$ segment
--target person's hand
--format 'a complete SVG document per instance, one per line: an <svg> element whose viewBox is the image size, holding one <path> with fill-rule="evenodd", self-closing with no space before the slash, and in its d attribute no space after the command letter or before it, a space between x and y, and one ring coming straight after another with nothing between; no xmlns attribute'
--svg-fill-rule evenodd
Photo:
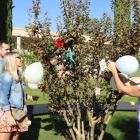
<svg viewBox="0 0 140 140"><path fill-rule="evenodd" d="M37 95L33 96L32 95L32 100L35 101L37 101L39 98L39 96L35 96Z"/></svg>
<svg viewBox="0 0 140 140"><path fill-rule="evenodd" d="M14 120L13 116L8 116L8 122L10 126L12 126L16 125L16 121Z"/></svg>
<svg viewBox="0 0 140 140"><path fill-rule="evenodd" d="M108 71L109 70L112 72L117 71L115 63L109 60L107 64Z"/></svg>

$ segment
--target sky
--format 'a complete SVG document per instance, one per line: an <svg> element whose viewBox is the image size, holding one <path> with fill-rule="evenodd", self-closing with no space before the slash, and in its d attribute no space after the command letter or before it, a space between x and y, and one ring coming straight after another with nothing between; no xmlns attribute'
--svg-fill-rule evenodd
<svg viewBox="0 0 140 140"><path fill-rule="evenodd" d="M23 28L24 26L29 24L29 17L27 12L27 8L31 8L33 7L32 0L13 0L13 6L15 6L12 11L12 19L13 27L16 27ZM41 0L41 5L40 3L41 11L41 12L38 19L43 20L46 12L48 12L48 16L51 20L52 24L51 23L51 28L50 28L52 32L56 32L57 31L56 27L56 19L57 15L61 16L61 10L63 9L60 9L60 0ZM88 15L92 18L94 18L94 17L99 19L103 17L103 12L105 12L106 10L108 17L111 12L111 17L113 20L114 15L113 11L112 14L110 8L111 10L110 4L111 4L110 0L90 0L91 4L90 5L90 15Z"/></svg>

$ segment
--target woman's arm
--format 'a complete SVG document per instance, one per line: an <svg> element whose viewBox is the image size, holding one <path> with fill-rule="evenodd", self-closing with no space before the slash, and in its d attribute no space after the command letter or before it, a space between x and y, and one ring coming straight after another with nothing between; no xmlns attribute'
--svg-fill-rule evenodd
<svg viewBox="0 0 140 140"><path fill-rule="evenodd" d="M7 73L3 74L3 75L1 79L1 89L0 87L1 95L1 99L2 99L1 103L3 111L5 111L5 112L7 116L9 125L16 125L16 123L11 113L9 101L10 92L12 81L13 83L13 79L12 75L8 74L10 73Z"/></svg>
<svg viewBox="0 0 140 140"><path fill-rule="evenodd" d="M39 98L39 96L34 95L36 96L31 96L26 94L26 99L32 100L33 101L37 101Z"/></svg>
<svg viewBox="0 0 140 140"><path fill-rule="evenodd" d="M10 93L11 85L13 81L13 78L11 74L7 72L6 74L5 72L1 78L1 85L0 89L1 95L1 100L2 110L3 110L5 111L10 110L10 106L9 101Z"/></svg>
<svg viewBox="0 0 140 140"><path fill-rule="evenodd" d="M16 122L13 117L10 110L4 112L6 113L9 125L16 125Z"/></svg>
<svg viewBox="0 0 140 140"><path fill-rule="evenodd" d="M128 95L131 96L136 97L140 97L140 92L138 86L139 85L134 85L130 86L132 85L128 86L124 86L120 79L115 65L114 62L108 61L108 69L112 72L117 88L119 93L123 93Z"/></svg>
<svg viewBox="0 0 140 140"><path fill-rule="evenodd" d="M32 96L26 94L26 99L31 100L32 100Z"/></svg>

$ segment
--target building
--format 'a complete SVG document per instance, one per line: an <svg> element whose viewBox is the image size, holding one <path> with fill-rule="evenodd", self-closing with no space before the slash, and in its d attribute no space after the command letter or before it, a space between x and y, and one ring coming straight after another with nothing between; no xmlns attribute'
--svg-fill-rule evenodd
<svg viewBox="0 0 140 140"><path fill-rule="evenodd" d="M16 50L24 49L24 45L26 41L27 42L29 37L28 32L23 28L21 28L13 27L12 34L12 41L15 42L15 45L13 49L18 49ZM59 35L55 32L51 32L52 36L58 37L57 36ZM86 39L87 42L90 38L90 36L85 36L85 35L84 36Z"/></svg>

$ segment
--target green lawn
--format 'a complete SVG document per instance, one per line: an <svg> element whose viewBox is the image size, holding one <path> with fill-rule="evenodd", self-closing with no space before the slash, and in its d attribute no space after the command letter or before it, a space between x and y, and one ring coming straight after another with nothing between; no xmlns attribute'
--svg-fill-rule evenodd
<svg viewBox="0 0 140 140"><path fill-rule="evenodd" d="M27 94L32 95L38 95L40 98L39 97L38 101L33 101L27 100L26 103L27 101L27 105L40 104L44 104L48 103L48 99L47 96L48 98L47 94L46 94L42 92L41 93L41 89L33 90L31 90L28 86L27 88ZM136 97L132 97L125 95L122 97L123 98L118 101L121 102L128 102L132 101L137 102L138 99Z"/></svg>
<svg viewBox="0 0 140 140"><path fill-rule="evenodd" d="M28 132L20 133L20 135L19 140L72 140L69 134L69 132L63 117L58 114L53 114L51 115L47 114L45 115L41 115L29 116L30 120L32 121L32 125L29 127L29 131ZM110 120L109 124L107 126L106 132L104 136L103 140L136 140L137 138L137 116L136 111L116 111L114 115ZM95 129L95 136L98 137L100 133L100 129L102 129L102 125L101 123L97 125ZM85 124L85 128L87 131L86 124L88 125L88 123Z"/></svg>
<svg viewBox="0 0 140 140"><path fill-rule="evenodd" d="M47 96L48 95L42 92L41 93L41 89L33 90L31 90L27 85L26 90L27 94L32 95L32 96L35 95L39 96L39 97L38 101L34 101L26 100L27 105L40 104L44 104L48 103L47 98L48 100Z"/></svg>
<svg viewBox="0 0 140 140"><path fill-rule="evenodd" d="M127 76L130 77L140 77L140 67L134 74Z"/></svg>
<svg viewBox="0 0 140 140"><path fill-rule="evenodd" d="M28 132L20 133L20 135L19 140L65 140L71 140L68 129L64 120L62 116L58 114L47 114L45 115L30 115L29 117L32 122L32 124L29 128L29 130ZM111 118L106 130L103 140L136 140L137 138L137 115L136 111L116 111L113 117ZM31 89L27 87L27 93L30 95L36 95L40 96L39 100L37 101L33 101L27 100L27 104L29 105L36 104L43 104L48 103L46 94L42 93L40 89L36 90L31 90ZM122 99L120 101L124 102L128 102L132 101L137 102L137 98L132 97L124 95ZM99 133L102 128L102 124L98 124L95 130L96 137L98 137Z"/></svg>

